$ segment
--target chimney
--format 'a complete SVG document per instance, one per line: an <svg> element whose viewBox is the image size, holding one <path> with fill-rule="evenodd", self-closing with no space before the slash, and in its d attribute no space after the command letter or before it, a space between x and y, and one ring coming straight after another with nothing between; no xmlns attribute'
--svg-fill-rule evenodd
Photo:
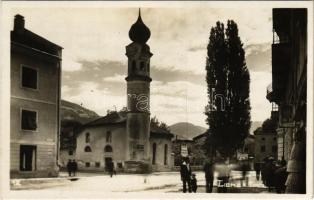
<svg viewBox="0 0 314 200"><path fill-rule="evenodd" d="M24 28L25 24L24 17L21 15L17 14L16 16L15 14L14 25L14 30L16 31L25 29Z"/></svg>

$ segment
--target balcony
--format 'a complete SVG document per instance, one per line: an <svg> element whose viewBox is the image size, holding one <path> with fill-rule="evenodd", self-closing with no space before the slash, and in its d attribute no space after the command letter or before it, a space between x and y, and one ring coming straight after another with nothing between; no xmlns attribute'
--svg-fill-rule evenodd
<svg viewBox="0 0 314 200"><path fill-rule="evenodd" d="M271 93L269 90L269 100L278 104L282 97L286 86L288 74L289 72L291 55L290 57L290 44L288 43L275 43L273 44L272 45L272 86Z"/></svg>
<svg viewBox="0 0 314 200"><path fill-rule="evenodd" d="M272 84L269 84L267 87L266 94L266 98L271 102L273 102L272 97L273 93Z"/></svg>

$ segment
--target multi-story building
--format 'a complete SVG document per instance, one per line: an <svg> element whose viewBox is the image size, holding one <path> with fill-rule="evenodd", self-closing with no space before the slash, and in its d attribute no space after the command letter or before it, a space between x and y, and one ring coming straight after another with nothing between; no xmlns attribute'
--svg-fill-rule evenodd
<svg viewBox="0 0 314 200"><path fill-rule="evenodd" d="M254 131L255 141L254 162L257 163L261 164L264 162L265 158L273 157L275 160L277 157L277 139L275 129L273 130L266 130L261 127L259 127Z"/></svg>
<svg viewBox="0 0 314 200"><path fill-rule="evenodd" d="M273 30L272 59L272 90L268 92L267 97L269 101L274 102L278 105L279 114L278 133L282 139L284 159L289 159L287 169L289 174L286 183L286 193L305 193L306 167L306 121L307 73L307 9L299 8L295 9L281 8L277 8L273 10Z"/></svg>
<svg viewBox="0 0 314 200"><path fill-rule="evenodd" d="M60 127L59 111L60 103L61 57L61 47L30 31L25 28L24 16L16 15L14 21L14 28L11 32L11 100L10 149L10 168L11 178L18 177L42 177L57 176L58 172L57 155L58 157L58 138Z"/></svg>

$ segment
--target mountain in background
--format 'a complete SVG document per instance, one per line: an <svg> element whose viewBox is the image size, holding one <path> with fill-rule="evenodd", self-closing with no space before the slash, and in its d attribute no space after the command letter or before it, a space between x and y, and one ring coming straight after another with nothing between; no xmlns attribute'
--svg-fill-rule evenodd
<svg viewBox="0 0 314 200"><path fill-rule="evenodd" d="M82 125L98 118L100 117L93 111L87 109L77 104L73 103L63 100L61 100L61 124L60 145L60 149L74 150L76 147L76 130Z"/></svg>
<svg viewBox="0 0 314 200"><path fill-rule="evenodd" d="M203 127L194 125L194 124L189 123L185 122L181 122L174 124L170 126L169 126L171 133L172 133L180 137L182 137L188 139L192 139L197 136L205 132L207 129Z"/></svg>
<svg viewBox="0 0 314 200"><path fill-rule="evenodd" d="M99 118L99 115L93 111L90 110L83 107L79 105L65 100L61 100L61 121L76 121L82 124L84 124L91 121L96 119Z"/></svg>

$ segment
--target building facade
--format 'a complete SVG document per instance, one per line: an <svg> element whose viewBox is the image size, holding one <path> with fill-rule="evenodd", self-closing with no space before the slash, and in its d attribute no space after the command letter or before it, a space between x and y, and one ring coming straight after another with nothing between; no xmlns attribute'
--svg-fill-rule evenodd
<svg viewBox="0 0 314 200"><path fill-rule="evenodd" d="M16 15L14 21L14 28L11 32L11 103L10 112L11 116L10 133L10 168L11 178L20 177L43 177L58 176L58 171L57 159L58 155L58 138L60 127L59 111L60 103L61 57L61 47L39 36L25 28L24 16Z"/></svg>
<svg viewBox="0 0 314 200"><path fill-rule="evenodd" d="M283 153L284 157L288 159L288 167L287 165L288 177L286 183L286 193L306 193L306 124L307 72L307 9L286 9L273 9L273 35L272 54L272 89L267 96L268 100L277 104L279 108L279 124L277 132L282 137Z"/></svg>
<svg viewBox="0 0 314 200"><path fill-rule="evenodd" d="M142 172L134 167L130 168L127 164L129 161L128 155L130 154L130 149L125 148L128 141L127 130L127 112L111 112L105 116L84 125L80 129L77 134L77 143L75 156L76 162L77 160L79 170L92 171L106 171L109 163L113 161L116 172ZM173 135L166 131L156 127L150 127L150 135L148 140L150 147L149 163L153 171L170 171L173 166L172 150L171 139ZM137 162L132 163L137 166Z"/></svg>
<svg viewBox="0 0 314 200"><path fill-rule="evenodd" d="M276 160L277 156L277 135L274 129L273 131L270 130L266 130L261 127L258 127L254 132L255 139L254 150L255 148L254 155L254 162L256 163L260 163L260 164L264 162L265 158L272 157Z"/></svg>

